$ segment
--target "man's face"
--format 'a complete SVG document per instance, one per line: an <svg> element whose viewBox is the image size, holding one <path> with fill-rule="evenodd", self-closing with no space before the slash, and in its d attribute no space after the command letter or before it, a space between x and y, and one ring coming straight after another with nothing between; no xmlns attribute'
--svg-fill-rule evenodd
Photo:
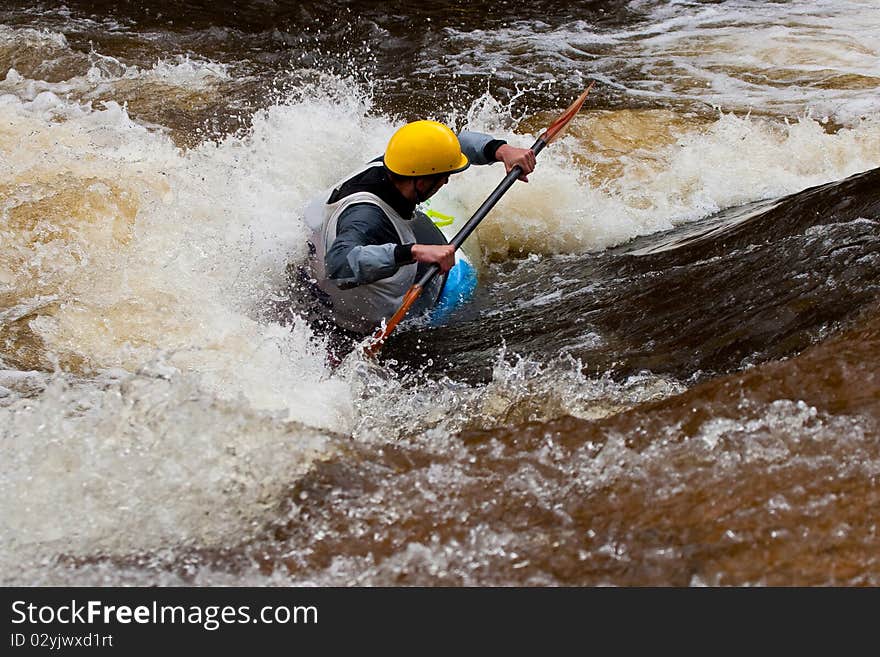
<svg viewBox="0 0 880 657"><path fill-rule="evenodd" d="M427 199L437 193L437 191L449 181L449 174L444 175L420 178L415 181L415 184L420 198Z"/></svg>

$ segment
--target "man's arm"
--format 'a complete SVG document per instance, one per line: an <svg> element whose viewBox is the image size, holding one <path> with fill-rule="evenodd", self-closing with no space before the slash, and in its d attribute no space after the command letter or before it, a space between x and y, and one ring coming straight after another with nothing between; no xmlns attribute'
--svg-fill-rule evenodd
<svg viewBox="0 0 880 657"><path fill-rule="evenodd" d="M340 216L337 223L337 234L325 257L325 266L328 277L339 287L343 289L374 282L393 275L401 265L412 262L411 245L401 245L396 232L380 209L370 204L356 204L346 209Z"/></svg>
<svg viewBox="0 0 880 657"><path fill-rule="evenodd" d="M497 161L496 156L497 149L508 142L504 140L495 139L490 135L472 131L464 130L458 134L458 137L462 151L468 158L471 163L477 165L483 165L490 164Z"/></svg>
<svg viewBox="0 0 880 657"><path fill-rule="evenodd" d="M473 164L480 165L500 161L504 163L507 172L511 171L515 166L520 166L523 172L519 179L528 183L527 175L535 169L535 154L529 149L513 147L504 140L495 139L491 136L486 134L466 130L459 133L458 137L463 152Z"/></svg>
<svg viewBox="0 0 880 657"><path fill-rule="evenodd" d="M437 264L444 274L454 266L454 247L450 245L414 244L400 244L398 236L381 210L369 204L357 204L348 208L341 214L337 223L337 235L325 257L325 268L328 276L341 290L373 282L392 276L401 266L415 262Z"/></svg>

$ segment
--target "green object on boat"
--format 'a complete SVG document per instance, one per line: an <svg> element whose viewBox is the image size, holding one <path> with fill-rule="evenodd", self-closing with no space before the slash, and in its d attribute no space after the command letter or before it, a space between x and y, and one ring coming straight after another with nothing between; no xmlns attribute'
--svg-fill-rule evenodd
<svg viewBox="0 0 880 657"><path fill-rule="evenodd" d="M432 221L436 226L441 227L449 226L455 221L455 217L441 213L435 210L429 209L424 212Z"/></svg>

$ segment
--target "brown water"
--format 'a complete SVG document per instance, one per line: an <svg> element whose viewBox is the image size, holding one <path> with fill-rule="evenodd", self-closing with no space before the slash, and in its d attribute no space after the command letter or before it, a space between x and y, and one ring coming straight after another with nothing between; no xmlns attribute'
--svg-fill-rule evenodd
<svg viewBox="0 0 880 657"><path fill-rule="evenodd" d="M255 2L220 11L214 3L7 3L0 10L0 451L0 559L7 584L630 585L877 585L880 386L876 365L880 336L878 17L872 1L688 4L648 1L510 4L436 3L417 10L405 4ZM413 322L397 331L377 364L353 356L334 371L326 366L324 346L288 305L287 266L305 258L301 209L313 194L379 152L402 121L429 116L526 144L593 78L596 88L566 137L544 152L529 185L515 185L464 247L481 272L478 296L439 329ZM434 205L464 221L501 178L496 167L475 167L446 187Z"/></svg>

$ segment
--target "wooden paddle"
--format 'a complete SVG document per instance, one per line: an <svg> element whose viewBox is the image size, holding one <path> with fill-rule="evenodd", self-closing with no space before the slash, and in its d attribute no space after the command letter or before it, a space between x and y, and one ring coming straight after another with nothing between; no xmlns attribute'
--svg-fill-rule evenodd
<svg viewBox="0 0 880 657"><path fill-rule="evenodd" d="M434 263L411 288L407 291L399 308L386 324L378 329L365 349L367 356L375 356L391 333L403 319L411 307L420 296L424 288L441 269ZM457 250L522 173L522 169L517 165L512 169L449 243ZM547 146L558 138L583 105L594 83L592 82L585 90L566 110L561 116L542 133L530 149L537 155Z"/></svg>

